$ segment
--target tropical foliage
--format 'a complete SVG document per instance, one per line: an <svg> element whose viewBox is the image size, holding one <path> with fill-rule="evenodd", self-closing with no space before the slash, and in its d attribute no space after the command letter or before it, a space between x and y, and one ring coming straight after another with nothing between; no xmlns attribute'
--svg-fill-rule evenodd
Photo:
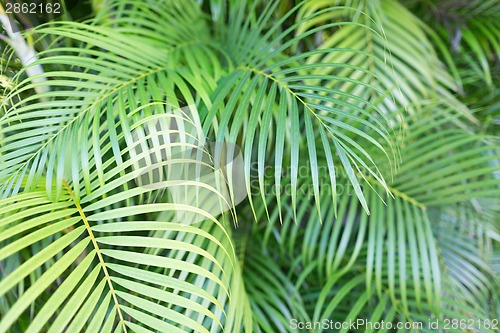
<svg viewBox="0 0 500 333"><path fill-rule="evenodd" d="M68 15L25 32L21 39L36 51L36 57L23 58L13 33L2 35L0 137L0 332L300 332L293 323L367 320L371 322L424 323L422 328L398 330L436 332L427 326L429 320L438 320L442 330L447 319L474 320L474 331L493 332L499 315L500 228L500 6L497 0L312 0L306 1L186 0L95 0L91 18L78 23ZM208 141L233 143L242 148L244 185L249 198L221 215L192 202L176 203L168 189L181 185L167 177L182 164L205 165L190 155L164 160L173 150L192 151ZM219 186L208 186L198 179L182 183L183 190L204 188L221 201L230 200ZM136 179L138 166L150 168L145 178L162 186L149 188ZM351 332L356 330L314 327L306 330ZM385 331L364 325L355 331L378 332ZM154 178L154 170L166 170L166 178ZM464 327L449 326L447 331L464 332ZM154 121L171 117L168 127ZM477 320L491 321L479 329ZM186 223L185 216L198 217Z"/></svg>

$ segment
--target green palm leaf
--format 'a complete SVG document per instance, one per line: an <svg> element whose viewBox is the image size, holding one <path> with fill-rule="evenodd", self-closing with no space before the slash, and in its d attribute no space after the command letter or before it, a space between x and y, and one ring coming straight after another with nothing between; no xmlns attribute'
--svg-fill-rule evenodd
<svg viewBox="0 0 500 333"><path fill-rule="evenodd" d="M499 165L500 150L496 126L498 109L498 5L496 1L402 1L329 0L287 1L203 0L129 1L93 1L95 18L79 23L60 19L15 36L37 51L35 61L18 62L19 51L10 34L0 36L10 44L2 52L0 116L0 332L299 332L299 323L317 323L306 330L351 332L351 327L324 327L364 319L375 322L420 324L414 328L373 328L367 322L357 329L370 332L437 331L426 325L432 321L461 320L494 319L498 317ZM241 151L241 171L235 157ZM480 331L495 332L493 325ZM451 18L442 13L448 7Z"/></svg>

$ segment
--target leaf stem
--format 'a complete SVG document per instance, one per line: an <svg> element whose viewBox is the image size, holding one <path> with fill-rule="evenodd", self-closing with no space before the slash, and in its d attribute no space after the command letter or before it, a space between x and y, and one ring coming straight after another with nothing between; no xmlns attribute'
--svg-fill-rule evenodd
<svg viewBox="0 0 500 333"><path fill-rule="evenodd" d="M107 282L111 292L121 323L125 332L127 332L127 328L125 324L124 318L120 308L120 305L117 298L115 289L112 284L110 276L106 266L101 252L89 223L85 214L82 208L79 203L74 200L73 201L84 223L95 249L102 268ZM71 188L67 182L63 179L63 184L70 195L73 200L74 198L74 194Z"/></svg>

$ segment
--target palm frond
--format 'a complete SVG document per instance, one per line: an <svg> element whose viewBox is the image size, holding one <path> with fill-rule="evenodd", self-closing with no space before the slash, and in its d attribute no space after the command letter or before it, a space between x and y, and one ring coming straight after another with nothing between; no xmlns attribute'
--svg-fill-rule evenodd
<svg viewBox="0 0 500 333"><path fill-rule="evenodd" d="M115 158L120 161L116 130L110 123L118 122L127 129L131 125L127 110L136 110L138 103L144 105L156 101L164 101L168 95L170 105L179 106L179 100L173 90L178 89L184 97L180 103L195 105L195 100L188 87L194 85L203 99L208 102L208 88L212 83L202 80L195 80L190 70L181 70L170 79L169 72L174 66L164 58L168 55L190 46L180 42L181 38L193 37L191 54L212 52L208 46L203 46L203 33L207 30L198 24L198 30L178 31L177 39L161 40L162 33L155 33L154 37L148 27L136 28L133 34L109 27L66 22L37 30L37 34L47 34L53 37L73 40L80 47L56 47L40 53L40 60L33 64L46 66L46 72L40 76L49 79L40 83L29 77L21 82L6 98L3 104L11 104L9 111L0 119L0 130L5 139L2 147L0 179L2 179L2 197L19 192L23 178L29 174L25 187L28 191L45 172L46 174L48 193L52 195L52 178L56 179L56 199L62 191L62 181L65 170L75 175L83 171L88 189L89 159L96 158L96 167L102 178L99 141L102 136L111 136ZM47 87L50 91L16 101L16 95L38 87ZM69 166L65 161L65 152L77 148L81 153ZM191 27L190 22L202 22L201 13L192 13L185 25ZM84 143L91 142L90 146L79 147L80 137L85 137ZM27 129L21 139L18 133L20 127ZM46 125L40 129L33 128L42 121ZM78 64L70 69L70 64Z"/></svg>

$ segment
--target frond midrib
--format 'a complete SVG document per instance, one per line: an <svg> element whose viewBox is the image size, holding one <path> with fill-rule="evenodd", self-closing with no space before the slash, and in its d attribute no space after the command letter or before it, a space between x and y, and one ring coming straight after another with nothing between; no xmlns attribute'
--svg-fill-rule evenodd
<svg viewBox="0 0 500 333"><path fill-rule="evenodd" d="M121 310L113 284L112 284L110 275L108 271L104 260L95 236L94 235L87 218L81 206L78 202L74 200L74 194L69 184L65 181L62 182L64 186L68 192L83 221L86 229L90 237L98 258L104 274L118 313L120 320L120 322L123 328L124 332L127 332L127 326L126 328L124 317Z"/></svg>

